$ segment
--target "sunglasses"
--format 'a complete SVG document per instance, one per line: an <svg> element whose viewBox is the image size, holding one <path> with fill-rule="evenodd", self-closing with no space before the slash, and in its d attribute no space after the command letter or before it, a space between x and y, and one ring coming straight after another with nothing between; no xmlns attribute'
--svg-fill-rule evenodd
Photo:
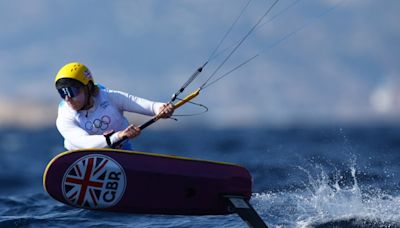
<svg viewBox="0 0 400 228"><path fill-rule="evenodd" d="M78 95L80 91L81 87L65 87L58 89L58 91L60 95L62 98L63 99L67 98L65 97L67 96L71 98L72 98Z"/></svg>

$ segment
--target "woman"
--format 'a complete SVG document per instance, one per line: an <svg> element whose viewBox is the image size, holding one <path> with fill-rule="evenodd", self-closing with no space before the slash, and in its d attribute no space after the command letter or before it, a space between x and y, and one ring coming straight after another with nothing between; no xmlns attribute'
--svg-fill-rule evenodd
<svg viewBox="0 0 400 228"><path fill-rule="evenodd" d="M134 96L123 92L107 89L99 85L95 85L90 70L83 64L78 62L75 62L64 65L59 71L55 79L55 85L62 99L58 109L58 115L56 123L58 130L65 139L64 145L67 150L83 148L98 148L113 147L124 139L131 139L137 137L140 133L140 129L136 126L128 123L128 120L123 116L124 111L133 112L151 116L157 114L161 118L168 118L174 113L174 106L170 104L155 102ZM131 147L129 140L126 140L117 147L130 151Z"/></svg>

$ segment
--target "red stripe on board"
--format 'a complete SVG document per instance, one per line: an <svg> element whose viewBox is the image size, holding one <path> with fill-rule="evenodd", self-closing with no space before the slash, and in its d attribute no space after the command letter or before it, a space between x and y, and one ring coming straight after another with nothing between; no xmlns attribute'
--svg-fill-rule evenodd
<svg viewBox="0 0 400 228"><path fill-rule="evenodd" d="M91 197L95 207L97 206L97 201L94 195L93 190L94 189L91 189L89 190L90 194Z"/></svg>
<svg viewBox="0 0 400 228"><path fill-rule="evenodd" d="M96 175L108 162L108 160L104 160L100 167L96 170L95 171L93 175Z"/></svg>
<svg viewBox="0 0 400 228"><path fill-rule="evenodd" d="M82 180L80 180L82 185L77 204L80 206L83 204L85 196L87 189L89 186L98 187L102 187L103 184L100 182L96 182L90 181L91 173L93 168L93 164L94 158L89 158L88 164L86 169L84 179Z"/></svg>
<svg viewBox="0 0 400 228"><path fill-rule="evenodd" d="M75 184L84 185L84 181L81 179L74 178L68 177L66 179L66 183L70 183ZM103 187L103 183L102 182L90 181L89 181L87 185L92 187L96 187L100 188Z"/></svg>
<svg viewBox="0 0 400 228"><path fill-rule="evenodd" d="M80 170L79 165L76 165L75 167L77 170L79 177L82 177L82 174Z"/></svg>

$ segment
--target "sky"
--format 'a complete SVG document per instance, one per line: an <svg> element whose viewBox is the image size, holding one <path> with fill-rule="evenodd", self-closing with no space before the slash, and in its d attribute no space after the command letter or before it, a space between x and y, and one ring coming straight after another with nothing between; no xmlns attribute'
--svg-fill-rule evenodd
<svg viewBox="0 0 400 228"><path fill-rule="evenodd" d="M181 126L201 124L217 127L314 125L323 124L400 124L400 22L400 0L280 0L261 23L232 55L214 76L219 77L256 54L256 58L203 91L195 100L209 108L208 112L202 115L190 117L179 117L179 122L165 120L160 126ZM88 66L97 82L111 89L119 90L152 100L168 102L171 96L190 76L194 71L206 61L245 6L249 0L120 0L116 1L74 0L63 1L43 0L16 0L12 1L0 1L0 126L12 126L33 127L54 126L60 98L54 87L54 78L58 70L68 62L79 61ZM200 75L187 89L188 93L200 86L219 66L234 47L256 23L275 0L252 0L218 50L216 57L211 59ZM184 105L176 114L191 114L203 111L197 106ZM128 115L132 122L139 124L146 118Z"/></svg>

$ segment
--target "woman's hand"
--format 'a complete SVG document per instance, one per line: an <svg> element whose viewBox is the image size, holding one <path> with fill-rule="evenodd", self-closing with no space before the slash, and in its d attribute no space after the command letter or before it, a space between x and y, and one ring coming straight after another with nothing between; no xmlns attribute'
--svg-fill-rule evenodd
<svg viewBox="0 0 400 228"><path fill-rule="evenodd" d="M173 104L169 103L167 103L162 106L161 106L159 110L158 115L161 118L169 118L171 117L173 113L175 108Z"/></svg>
<svg viewBox="0 0 400 228"><path fill-rule="evenodd" d="M141 133L141 129L138 127L134 125L129 125L126 129L118 132L118 137L121 139L126 138L124 137L131 139L136 137Z"/></svg>

